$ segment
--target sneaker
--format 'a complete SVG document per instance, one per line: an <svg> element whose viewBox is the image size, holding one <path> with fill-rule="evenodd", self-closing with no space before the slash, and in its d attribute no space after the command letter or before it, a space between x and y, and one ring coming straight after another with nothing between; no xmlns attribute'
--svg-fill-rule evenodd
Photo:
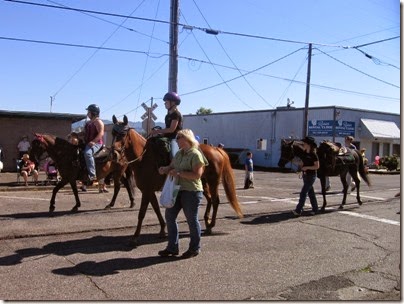
<svg viewBox="0 0 404 304"><path fill-rule="evenodd" d="M199 255L200 251L199 250L193 251L195 250L190 250L190 249L188 250L182 254L181 258L187 259L185 258L191 258L196 256Z"/></svg>
<svg viewBox="0 0 404 304"><path fill-rule="evenodd" d="M87 192L87 188L84 186L82 186L80 187L81 191L86 192Z"/></svg>
<svg viewBox="0 0 404 304"><path fill-rule="evenodd" d="M164 257L172 256L176 256L180 253L179 252L178 250L174 251L171 251L167 249L165 249L158 252L158 254L159 256Z"/></svg>
<svg viewBox="0 0 404 304"><path fill-rule="evenodd" d="M302 213L299 213L295 210L292 211L293 215L298 216L302 215L300 214Z"/></svg>
<svg viewBox="0 0 404 304"><path fill-rule="evenodd" d="M104 193L108 193L110 191L106 189L103 189L102 192Z"/></svg>

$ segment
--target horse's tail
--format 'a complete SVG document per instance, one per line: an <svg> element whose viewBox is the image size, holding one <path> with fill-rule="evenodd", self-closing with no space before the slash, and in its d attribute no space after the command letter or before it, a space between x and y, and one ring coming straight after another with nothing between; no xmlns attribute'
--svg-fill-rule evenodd
<svg viewBox="0 0 404 304"><path fill-rule="evenodd" d="M236 212L239 218L243 218L243 215L240 204L238 201L236 194L235 180L233 171L228 154L224 151L220 149L216 149L222 154L223 160L222 183L226 194L226 196L235 212Z"/></svg>
<svg viewBox="0 0 404 304"><path fill-rule="evenodd" d="M367 173L366 175L364 162L362 154L358 151L356 151L357 156L358 154L359 164L359 173L362 178L366 183L369 186L371 186L371 183L368 175Z"/></svg>

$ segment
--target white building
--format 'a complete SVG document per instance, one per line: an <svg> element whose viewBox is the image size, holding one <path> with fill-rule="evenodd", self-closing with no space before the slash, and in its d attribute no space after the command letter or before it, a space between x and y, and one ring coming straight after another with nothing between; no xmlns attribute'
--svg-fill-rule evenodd
<svg viewBox="0 0 404 304"><path fill-rule="evenodd" d="M225 149L234 157L236 153L239 158L239 162L243 163L247 151L253 152L254 166L267 167L276 167L280 156L280 145L281 139L300 139L304 137L305 108L280 107L274 110L267 110L240 112L215 113L206 115L184 115L184 128L192 129L199 137L201 142L216 146L220 143L224 143ZM381 156L400 155L400 114L380 112L334 106L309 108L307 116L307 124L308 134L316 139L317 143L326 140L343 143L345 136L352 135L355 139L354 143L358 149L366 147L366 155L371 163L377 155Z"/></svg>

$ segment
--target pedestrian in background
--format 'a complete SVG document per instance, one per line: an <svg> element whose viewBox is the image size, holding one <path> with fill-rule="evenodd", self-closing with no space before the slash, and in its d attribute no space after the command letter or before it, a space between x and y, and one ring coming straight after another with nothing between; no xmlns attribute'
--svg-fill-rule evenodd
<svg viewBox="0 0 404 304"><path fill-rule="evenodd" d="M245 166L245 174L244 189L254 188L253 181L254 180L253 175L253 163L252 154L249 150L246 155L246 159L244 164Z"/></svg>
<svg viewBox="0 0 404 304"><path fill-rule="evenodd" d="M354 138L353 136L346 136L345 139L345 147L349 149L350 150L355 150L358 148L353 144ZM352 180L352 178L350 174L348 172L346 176L346 179L347 183L349 188L350 186L351 191L354 191L356 187L356 185ZM348 191L349 193L349 190Z"/></svg>
<svg viewBox="0 0 404 304"><path fill-rule="evenodd" d="M318 205L314 190L313 185L316 180L317 176L317 171L320 166L319 159L316 152L317 145L313 137L308 136L303 139L304 151L300 157L303 164L301 169L302 173L303 186L301 190L298 203L296 207L292 212L295 216L301 216L305 202L308 195L309 197L312 208L311 215L315 215L318 211Z"/></svg>
<svg viewBox="0 0 404 304"><path fill-rule="evenodd" d="M30 144L28 140L28 136L23 136L21 140L20 141L17 146L18 152L18 158L20 159L22 158L24 154L28 154L28 152L30 148Z"/></svg>

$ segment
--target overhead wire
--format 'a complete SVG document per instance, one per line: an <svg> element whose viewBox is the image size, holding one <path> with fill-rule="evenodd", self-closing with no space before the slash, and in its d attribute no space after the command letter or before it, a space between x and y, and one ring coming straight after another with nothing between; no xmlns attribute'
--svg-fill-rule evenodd
<svg viewBox="0 0 404 304"><path fill-rule="evenodd" d="M169 42L155 37L151 37L151 36L134 29L117 23L97 16L93 14L83 11L82 13L92 18L94 18L102 21L116 26L120 26L122 28L146 37L157 40L166 44L169 44ZM56 4L60 6L68 8L69 7L65 5L51 0L47 0L48 2Z"/></svg>
<svg viewBox="0 0 404 304"><path fill-rule="evenodd" d="M50 98L54 101L57 94L66 87L66 86L84 67L96 54L99 50L99 48L98 47L84 62L65 82ZM120 28L120 25L116 27L116 28L104 41L101 45L102 48L113 36ZM145 0L142 0L140 4L134 9L130 15L131 15L142 5ZM121 25L125 23L128 19L124 19L121 23Z"/></svg>
<svg viewBox="0 0 404 304"><path fill-rule="evenodd" d="M146 60L144 65L143 70L141 81L141 83L139 91L137 105L139 105L143 87L144 83L145 74L147 69L148 63L148 57L146 57ZM151 38L152 37L154 36L154 32L156 23L154 23L153 22ZM157 16L159 9L160 4L160 0L159 0L157 6L155 16ZM150 38L149 42L148 51L149 53L151 48L152 43L152 39ZM135 118L136 116L137 110L135 113Z"/></svg>
<svg viewBox="0 0 404 304"><path fill-rule="evenodd" d="M222 84L226 85L226 86L234 96L246 106L251 109L253 109L250 105L243 100L241 98L228 84L223 77L219 72L214 65L211 64L211 65L215 71L222 80ZM209 62L212 63L209 57L202 46L197 39L192 30L192 34L199 47L202 51ZM181 12L181 15L184 19L186 23L186 19ZM214 86L210 87L213 88Z"/></svg>
<svg viewBox="0 0 404 304"><path fill-rule="evenodd" d="M236 64L232 59L226 50L221 42L215 34L215 37L214 37L222 49L226 56L230 61L235 68L236 68L240 75L242 75L242 73ZM273 107L251 84L246 77L243 77L244 80L251 89L259 96L261 100L269 106L273 108ZM209 27L211 28L210 24L209 23L205 17L201 10L195 1L196 0L193 0L193 2L196 7L204 20Z"/></svg>
<svg viewBox="0 0 404 304"><path fill-rule="evenodd" d="M317 50L325 55L342 64L366 76L391 86L398 88L400 88L400 87L396 85L371 75L356 68L326 53L317 48Z"/></svg>

